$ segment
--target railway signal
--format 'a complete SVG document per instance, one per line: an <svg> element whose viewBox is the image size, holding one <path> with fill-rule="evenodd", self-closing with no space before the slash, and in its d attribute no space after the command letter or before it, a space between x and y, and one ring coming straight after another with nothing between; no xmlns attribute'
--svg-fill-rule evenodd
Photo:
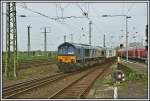
<svg viewBox="0 0 150 101"><path fill-rule="evenodd" d="M112 74L112 79L114 83L119 82L121 82L125 80L124 77L125 76L122 70L115 70Z"/></svg>
<svg viewBox="0 0 150 101"><path fill-rule="evenodd" d="M114 99L118 98L118 93L117 84L118 84L123 81L125 81L124 76L125 78L125 76L122 70L116 70L114 71L113 71L112 75L112 79L115 86L114 87Z"/></svg>
<svg viewBox="0 0 150 101"><path fill-rule="evenodd" d="M123 48L124 47L123 44L120 44L120 48Z"/></svg>

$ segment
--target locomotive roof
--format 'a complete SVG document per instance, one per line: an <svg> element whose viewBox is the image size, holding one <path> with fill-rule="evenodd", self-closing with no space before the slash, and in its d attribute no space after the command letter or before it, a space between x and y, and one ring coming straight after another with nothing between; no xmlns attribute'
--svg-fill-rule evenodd
<svg viewBox="0 0 150 101"><path fill-rule="evenodd" d="M65 42L58 46L58 48L68 45L66 46L73 46L75 48L80 48L91 49L95 49L96 47L86 44L74 43Z"/></svg>

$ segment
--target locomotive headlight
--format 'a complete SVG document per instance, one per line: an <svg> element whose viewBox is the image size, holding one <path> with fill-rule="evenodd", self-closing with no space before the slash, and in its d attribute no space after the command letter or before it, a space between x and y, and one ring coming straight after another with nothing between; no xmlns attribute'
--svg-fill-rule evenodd
<svg viewBox="0 0 150 101"><path fill-rule="evenodd" d="M122 81L125 81L125 78L123 78Z"/></svg>
<svg viewBox="0 0 150 101"><path fill-rule="evenodd" d="M59 62L62 62L62 59L59 59Z"/></svg>
<svg viewBox="0 0 150 101"><path fill-rule="evenodd" d="M76 61L73 59L71 59L71 62L74 63Z"/></svg>
<svg viewBox="0 0 150 101"><path fill-rule="evenodd" d="M120 75L119 73L117 76L118 79L121 79L122 77L121 73Z"/></svg>

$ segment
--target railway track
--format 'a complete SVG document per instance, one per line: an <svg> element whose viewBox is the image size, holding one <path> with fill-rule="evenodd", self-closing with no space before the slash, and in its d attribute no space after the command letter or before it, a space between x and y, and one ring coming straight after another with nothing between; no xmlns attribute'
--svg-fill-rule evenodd
<svg viewBox="0 0 150 101"><path fill-rule="evenodd" d="M61 89L57 92L50 96L49 95L49 99L56 98L56 99L71 98L84 98L84 96L88 91L99 76L102 78L105 74L106 72L107 74L107 71L112 64L113 63L110 63L105 65L104 64L103 68L97 68L91 71L85 75L80 77L80 78L76 80L70 84Z"/></svg>
<svg viewBox="0 0 150 101"><path fill-rule="evenodd" d="M19 62L18 64L18 68L17 69L19 70L33 67L34 66L48 65L55 64L54 60L53 62L49 61L28 61L26 62ZM5 63L2 63L2 66L5 67ZM3 70L4 72L4 69Z"/></svg>
<svg viewBox="0 0 150 101"><path fill-rule="evenodd" d="M83 82L85 86L82 88L82 84L77 86L81 88L83 89L81 90L77 90L83 93L79 95L81 96L73 96L74 99L74 97L78 98L82 96L90 87L90 85L92 85L98 76L102 74L101 73L105 71L103 68L99 68L102 66L97 66L99 67L92 68L85 70L75 72L66 74L58 74L56 75L43 78L35 79L30 81L24 82L14 85L3 88L2 93L2 97L6 99L15 98L57 98L58 95L65 90L71 87L68 86L71 86L77 83L81 80L85 78L86 78L85 81L88 80L88 82ZM101 67L108 67L109 63ZM90 73L91 77L87 75L89 75ZM48 93L49 94L44 94L44 93ZM101 70L96 69L98 68L100 69ZM41 93L39 96L39 92ZM92 79L87 79L90 78ZM47 90L42 90L45 89ZM87 90L82 90L85 89ZM95 77L94 75L95 73ZM92 76L93 74L93 78ZM58 98L60 98L59 96Z"/></svg>
<svg viewBox="0 0 150 101"><path fill-rule="evenodd" d="M53 76L48 76L43 78L39 78L31 80L30 80L23 82L19 83L9 86L3 88L2 91L3 93L2 94L3 98L10 98L16 95L21 94L21 93L29 90L40 86L54 81L58 79L62 78L70 74L66 74L60 73L61 74L51 75Z"/></svg>
<svg viewBox="0 0 150 101"><path fill-rule="evenodd" d="M34 66L46 65L53 64L53 62L45 61L39 61L35 62L25 62L19 63L19 68L17 69L23 69L28 68Z"/></svg>
<svg viewBox="0 0 150 101"><path fill-rule="evenodd" d="M139 63L146 64L146 58L141 59L129 58L128 60L135 63ZM126 58L123 58L124 61Z"/></svg>
<svg viewBox="0 0 150 101"><path fill-rule="evenodd" d="M14 96L21 95L23 93L33 89L39 87L43 85L45 85L49 83L52 83L58 80L65 78L67 76L82 72L84 70L80 71L79 71L71 73L63 74L65 73L60 73L55 75L49 76L43 78L39 78L26 81L12 85L2 88L2 97L5 99L13 98Z"/></svg>

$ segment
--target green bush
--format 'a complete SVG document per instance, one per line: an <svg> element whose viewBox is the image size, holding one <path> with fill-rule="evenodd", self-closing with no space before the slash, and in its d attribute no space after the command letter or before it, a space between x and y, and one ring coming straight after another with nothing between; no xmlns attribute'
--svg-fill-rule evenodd
<svg viewBox="0 0 150 101"><path fill-rule="evenodd" d="M131 70L127 70L129 71L125 72L125 76L126 80L137 80L146 79L146 75L142 73L135 71Z"/></svg>

